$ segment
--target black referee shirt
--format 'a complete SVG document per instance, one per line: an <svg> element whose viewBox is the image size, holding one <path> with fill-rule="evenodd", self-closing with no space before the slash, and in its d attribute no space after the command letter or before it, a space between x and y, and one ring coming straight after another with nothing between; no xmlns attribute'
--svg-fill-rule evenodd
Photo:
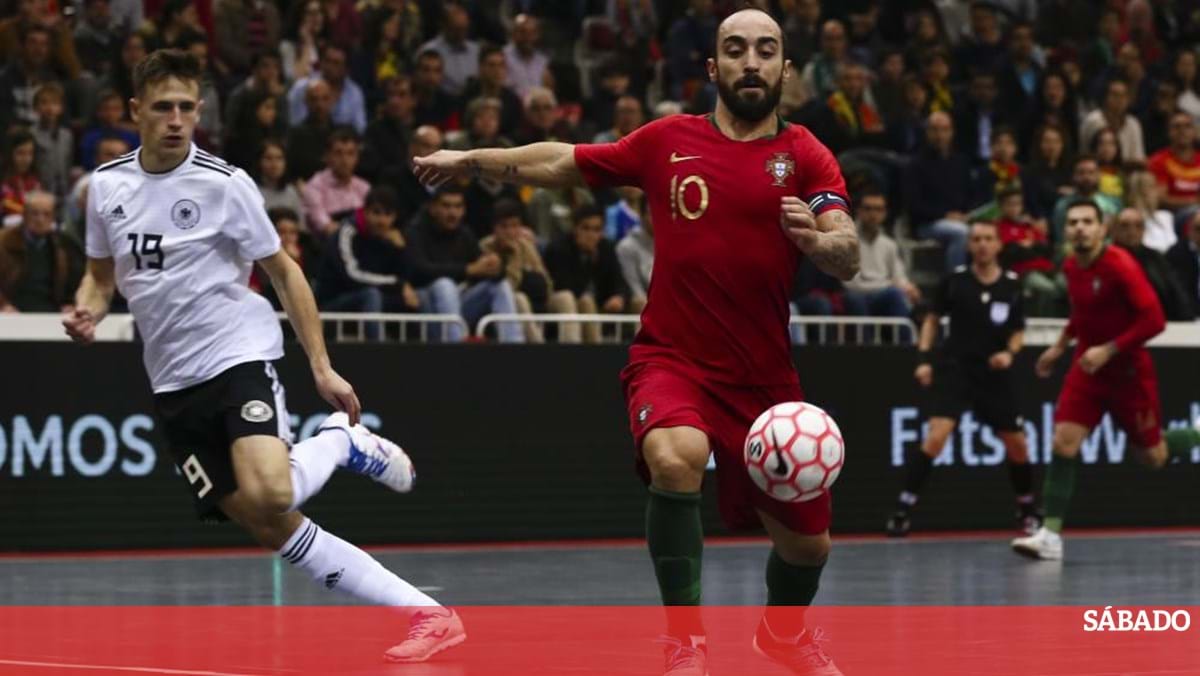
<svg viewBox="0 0 1200 676"><path fill-rule="evenodd" d="M969 361L986 360L994 353L1007 349L1008 341L1012 334L1025 328L1021 286L1015 273L1005 271L994 283L987 285L982 284L968 266L961 266L943 280L934 299L933 309L938 315L950 317L949 337L942 343L946 355Z"/></svg>

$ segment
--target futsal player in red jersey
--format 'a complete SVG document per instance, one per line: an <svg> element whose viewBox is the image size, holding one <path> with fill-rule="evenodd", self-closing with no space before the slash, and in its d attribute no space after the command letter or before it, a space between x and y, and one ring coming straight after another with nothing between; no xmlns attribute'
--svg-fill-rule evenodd
<svg viewBox="0 0 1200 676"><path fill-rule="evenodd" d="M1062 531L1066 509L1074 488L1080 446L1107 411L1125 432L1137 458L1154 469L1164 466L1171 456L1187 455L1200 441L1200 432L1191 427L1163 432L1157 376L1145 343L1166 328L1163 311L1155 292L1138 263L1125 249L1107 244L1102 214L1095 202L1082 197L1069 205L1066 212L1066 234L1074 252L1063 264L1072 309L1070 318L1058 341L1041 355L1035 367L1039 376L1048 377L1071 341L1076 340L1075 352L1056 405L1052 460L1046 472L1043 494L1045 518L1043 527L1031 536L1014 539L1012 546L1016 552L1035 559L1060 560L1063 555Z"/></svg>
<svg viewBox="0 0 1200 676"><path fill-rule="evenodd" d="M774 544L767 567L768 608L754 638L756 648L800 674L841 674L813 639L796 607L810 605L830 549L831 501L827 494L806 503L783 503L768 497L752 484L742 462L742 446L751 422L773 403L803 399L788 340L789 294L800 256L808 256L820 269L846 280L858 271L859 248L839 167L829 151L805 128L784 122L776 112L784 79L792 75L779 25L765 11L745 10L732 14L719 25L715 58L708 61L708 72L720 95L713 115L677 115L651 122L613 144L581 145L539 143L517 148L441 151L413 160L421 179L433 185L457 176L480 176L549 187L631 185L644 189L655 229L655 267L640 330L622 375L639 471L649 485L646 525L648 544L662 598L669 609L665 674L699 676L706 673L705 637L699 614L702 538L700 490L710 450L716 457L721 512L731 527L765 527Z"/></svg>

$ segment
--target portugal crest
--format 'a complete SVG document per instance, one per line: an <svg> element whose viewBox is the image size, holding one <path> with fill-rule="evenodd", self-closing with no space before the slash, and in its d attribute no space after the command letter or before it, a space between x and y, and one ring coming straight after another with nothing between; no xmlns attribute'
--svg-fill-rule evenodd
<svg viewBox="0 0 1200 676"><path fill-rule="evenodd" d="M773 155L767 160L765 168L766 172L774 179L772 185L778 187L785 187L787 178L791 176L794 172L794 162L791 158L789 153L783 152L778 152Z"/></svg>

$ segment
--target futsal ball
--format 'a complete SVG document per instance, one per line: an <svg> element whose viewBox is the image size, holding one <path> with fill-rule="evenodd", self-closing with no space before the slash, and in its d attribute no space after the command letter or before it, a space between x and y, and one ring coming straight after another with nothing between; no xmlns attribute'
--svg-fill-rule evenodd
<svg viewBox="0 0 1200 676"><path fill-rule="evenodd" d="M838 477L844 463L844 441L836 422L821 408L805 402L787 402L772 406L753 422L745 442L744 459L750 477L756 486L771 497L784 502L803 502L817 498L829 489Z"/></svg>

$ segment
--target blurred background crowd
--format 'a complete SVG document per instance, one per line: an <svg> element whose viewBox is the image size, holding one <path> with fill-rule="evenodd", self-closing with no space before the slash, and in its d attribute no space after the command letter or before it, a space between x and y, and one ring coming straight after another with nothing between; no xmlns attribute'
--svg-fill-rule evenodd
<svg viewBox="0 0 1200 676"><path fill-rule="evenodd" d="M303 266L323 311L456 314L472 324L487 313L637 313L644 304L653 264L653 229L639 190L531 189L477 179L428 190L413 177L410 158L441 148L503 147L539 141L612 142L658 116L710 113L717 96L705 70L719 20L744 2L707 0L11 0L0 22L0 188L4 229L0 229L0 312L57 312L70 303L83 266L81 243L89 172L139 145L129 113L132 67L152 49L188 49L206 68L197 144L253 176L288 253ZM793 299L799 314L908 317L919 310L946 272L967 262L966 235L974 220L998 224L1004 264L1022 277L1030 315L1065 316L1063 206L1074 196L1093 197L1110 220L1110 237L1142 262L1171 320L1192 320L1200 309L1200 165L1195 146L1200 109L1200 3L1188 0L760 0L782 25L793 73L782 92L782 115L811 129L839 157L853 200L864 260L860 276L845 284L802 264ZM501 324L496 339L508 342L545 340L541 326ZM556 326L557 341L599 340L596 326ZM434 339L462 340L462 330L448 325ZM253 288L274 297L257 275Z"/></svg>

